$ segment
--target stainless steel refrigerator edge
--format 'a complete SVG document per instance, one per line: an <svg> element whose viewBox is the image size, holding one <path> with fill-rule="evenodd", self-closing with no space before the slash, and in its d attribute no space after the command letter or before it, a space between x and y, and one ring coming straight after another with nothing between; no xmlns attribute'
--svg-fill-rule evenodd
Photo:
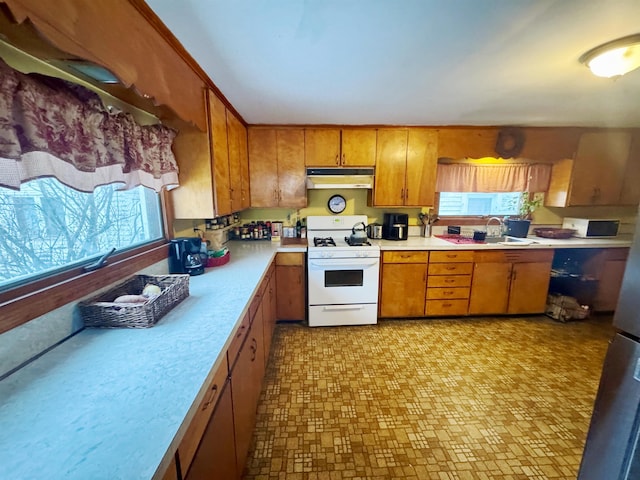
<svg viewBox="0 0 640 480"><path fill-rule="evenodd" d="M639 443L640 431L640 222L638 222L633 242L628 259L618 303L612 324L618 329L608 348L578 477L578 480L640 480L640 447Z"/></svg>

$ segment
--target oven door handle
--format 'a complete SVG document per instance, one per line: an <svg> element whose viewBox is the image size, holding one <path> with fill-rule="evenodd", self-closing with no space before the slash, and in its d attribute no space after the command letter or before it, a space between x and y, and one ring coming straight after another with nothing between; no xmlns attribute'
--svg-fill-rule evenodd
<svg viewBox="0 0 640 480"><path fill-rule="evenodd" d="M323 310L326 311L334 311L355 310L360 310L365 308L364 305L325 305L327 306L323 306Z"/></svg>
<svg viewBox="0 0 640 480"><path fill-rule="evenodd" d="M370 259L310 259L308 265L321 268L328 268L345 267L362 267L362 268L375 266L379 264L379 259L375 258Z"/></svg>

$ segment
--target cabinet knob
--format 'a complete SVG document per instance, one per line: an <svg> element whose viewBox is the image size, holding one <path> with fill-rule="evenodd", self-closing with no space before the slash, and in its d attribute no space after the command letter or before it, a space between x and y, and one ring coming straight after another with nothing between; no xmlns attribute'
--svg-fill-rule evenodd
<svg viewBox="0 0 640 480"><path fill-rule="evenodd" d="M335 164L338 165L340 164L340 158L338 154L336 154L335 159Z"/></svg>

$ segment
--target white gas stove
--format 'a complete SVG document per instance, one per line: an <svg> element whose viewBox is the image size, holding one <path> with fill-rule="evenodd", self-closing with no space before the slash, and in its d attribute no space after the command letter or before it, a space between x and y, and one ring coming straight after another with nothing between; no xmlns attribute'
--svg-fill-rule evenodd
<svg viewBox="0 0 640 480"><path fill-rule="evenodd" d="M366 225L368 218L364 215L353 215L349 216L307 216L307 233L310 245L308 249L308 282L309 326L363 325L377 323L378 280L380 251L379 247L368 242L350 245L350 237L354 226L362 222Z"/></svg>

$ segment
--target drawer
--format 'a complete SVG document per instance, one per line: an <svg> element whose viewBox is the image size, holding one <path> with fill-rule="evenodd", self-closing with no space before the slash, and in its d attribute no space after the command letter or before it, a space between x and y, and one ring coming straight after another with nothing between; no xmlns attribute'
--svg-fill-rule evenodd
<svg viewBox="0 0 640 480"><path fill-rule="evenodd" d="M452 275L448 276L442 275L433 275L428 277L427 283L427 287L431 288L436 287L466 287L471 285L471 281L472 277L469 275Z"/></svg>
<svg viewBox="0 0 640 480"><path fill-rule="evenodd" d="M247 312L244 317L235 335L232 340L227 352L228 366L229 374L233 368L233 367L250 327L251 318L249 312Z"/></svg>
<svg viewBox="0 0 640 480"><path fill-rule="evenodd" d="M509 250L485 251L477 251L475 257L475 263L508 263L551 262L554 254L554 249L534 250L530 250L524 251L523 250Z"/></svg>
<svg viewBox="0 0 640 480"><path fill-rule="evenodd" d="M295 266L300 266L304 265L304 253L297 252L285 253L279 252L276 256L276 265Z"/></svg>
<svg viewBox="0 0 640 480"><path fill-rule="evenodd" d="M434 263L474 262L474 251L432 251L430 257L430 262Z"/></svg>
<svg viewBox="0 0 640 480"><path fill-rule="evenodd" d="M441 300L427 300L426 303L425 314L428 316L436 316L459 315L466 315L468 307L468 299L459 299L445 300L439 299Z"/></svg>
<svg viewBox="0 0 640 480"><path fill-rule="evenodd" d="M427 263L429 258L429 252L425 251L383 251L383 263Z"/></svg>
<svg viewBox="0 0 640 480"><path fill-rule="evenodd" d="M446 287L442 288L427 288L427 294L426 296L427 300L436 299L465 299L469 298L470 292L470 287L461 287L453 288Z"/></svg>
<svg viewBox="0 0 640 480"><path fill-rule="evenodd" d="M473 263L429 263L428 270L428 275L471 275L473 267Z"/></svg>

